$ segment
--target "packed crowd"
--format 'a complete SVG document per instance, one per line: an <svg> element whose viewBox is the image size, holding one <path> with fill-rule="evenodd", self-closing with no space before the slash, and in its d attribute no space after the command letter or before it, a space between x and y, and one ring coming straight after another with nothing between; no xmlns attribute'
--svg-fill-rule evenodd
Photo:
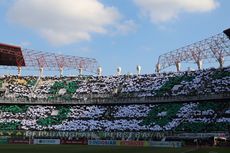
<svg viewBox="0 0 230 153"><path fill-rule="evenodd" d="M39 99L43 99L50 100L54 99L71 100L88 97L86 95L94 95L98 97L127 96L136 96L140 97L153 96L191 96L223 93L230 92L230 67L222 69L211 69L196 71L189 71L177 73L166 73L143 75L131 75L109 76L94 76L60 77L22 77L18 78L17 76L3 76L0 80L0 89L5 92L0 98L16 98Z"/></svg>
<svg viewBox="0 0 230 153"><path fill-rule="evenodd" d="M230 130L230 102L220 102L202 102L159 104L152 104L112 105L108 106L102 105L59 105L55 106L37 105L0 105L0 130L35 130L74 131L178 131L199 132L222 131Z"/></svg>

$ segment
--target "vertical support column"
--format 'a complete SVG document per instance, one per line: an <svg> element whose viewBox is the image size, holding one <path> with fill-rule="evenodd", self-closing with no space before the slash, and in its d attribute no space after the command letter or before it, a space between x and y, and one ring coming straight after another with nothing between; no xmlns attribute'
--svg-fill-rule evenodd
<svg viewBox="0 0 230 153"><path fill-rule="evenodd" d="M224 64L224 60L223 53L224 50L223 50L218 42L215 42L215 46L213 45L214 46L210 46L211 50L219 63L219 68L223 68Z"/></svg>
<svg viewBox="0 0 230 153"><path fill-rule="evenodd" d="M202 70L203 62L202 60L198 60L197 62L198 70Z"/></svg>
<svg viewBox="0 0 230 153"><path fill-rule="evenodd" d="M220 56L218 60L219 64L219 67L222 68L224 67L224 57L222 56Z"/></svg>
<svg viewBox="0 0 230 153"><path fill-rule="evenodd" d="M83 69L81 68L78 69L79 75L80 77L83 73Z"/></svg>
<svg viewBox="0 0 230 153"><path fill-rule="evenodd" d="M160 64L158 62L156 65L156 72L159 73L160 71Z"/></svg>
<svg viewBox="0 0 230 153"><path fill-rule="evenodd" d="M181 63L178 61L175 63L176 65L177 72L180 72L181 68Z"/></svg>
<svg viewBox="0 0 230 153"><path fill-rule="evenodd" d="M61 78L63 75L63 71L64 71L63 67L61 67L59 68L60 76Z"/></svg>
<svg viewBox="0 0 230 153"><path fill-rule="evenodd" d="M21 73L22 69L21 66L18 66L18 77L22 76L21 75Z"/></svg>
<svg viewBox="0 0 230 153"><path fill-rule="evenodd" d="M40 74L39 73L40 77L43 77L43 73L44 71L43 67L41 67L39 68Z"/></svg>

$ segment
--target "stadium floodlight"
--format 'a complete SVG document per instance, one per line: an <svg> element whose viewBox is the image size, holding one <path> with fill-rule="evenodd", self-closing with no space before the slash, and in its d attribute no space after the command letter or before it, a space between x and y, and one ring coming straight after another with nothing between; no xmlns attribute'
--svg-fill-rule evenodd
<svg viewBox="0 0 230 153"><path fill-rule="evenodd" d="M136 68L137 72L137 75L140 75L141 71L141 66L139 65L138 64Z"/></svg>
<svg viewBox="0 0 230 153"><path fill-rule="evenodd" d="M116 73L118 76L121 75L121 71L122 71L121 67L118 67L117 69L117 73Z"/></svg>
<svg viewBox="0 0 230 153"><path fill-rule="evenodd" d="M102 67L100 65L97 70L98 77L99 76L103 75L102 74Z"/></svg>
<svg viewBox="0 0 230 153"><path fill-rule="evenodd" d="M219 67L223 69L224 63L224 61L226 57L230 57L230 29L228 29L223 31L223 32L203 40L197 42L175 50L161 55L159 56L158 61L156 65L156 72L159 72L164 69L175 65L177 69L177 71L180 71L182 62L188 63L190 62L194 62L197 66L199 70L202 69L203 63L205 60L209 60L214 59L219 63Z"/></svg>

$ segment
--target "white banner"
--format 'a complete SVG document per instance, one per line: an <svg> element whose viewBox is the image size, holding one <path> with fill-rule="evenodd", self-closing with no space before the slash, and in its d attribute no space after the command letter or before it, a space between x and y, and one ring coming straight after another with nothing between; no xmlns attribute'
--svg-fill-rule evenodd
<svg viewBox="0 0 230 153"><path fill-rule="evenodd" d="M88 145L106 145L115 146L117 141L115 140L88 140Z"/></svg>
<svg viewBox="0 0 230 153"><path fill-rule="evenodd" d="M33 143L34 141L34 144L60 144L60 139L34 139Z"/></svg>

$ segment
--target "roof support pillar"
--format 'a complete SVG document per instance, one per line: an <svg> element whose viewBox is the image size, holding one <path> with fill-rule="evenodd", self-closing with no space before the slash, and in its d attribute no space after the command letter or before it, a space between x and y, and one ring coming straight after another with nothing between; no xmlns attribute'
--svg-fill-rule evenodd
<svg viewBox="0 0 230 153"><path fill-rule="evenodd" d="M197 63L198 69L199 70L201 70L203 66L203 61L201 60L199 60L195 63Z"/></svg>
<svg viewBox="0 0 230 153"><path fill-rule="evenodd" d="M40 74L38 75L41 77L43 77L44 68L42 67L40 67L39 70Z"/></svg>
<svg viewBox="0 0 230 153"><path fill-rule="evenodd" d="M83 69L81 68L80 68L78 70L80 77L83 73Z"/></svg>
<svg viewBox="0 0 230 153"><path fill-rule="evenodd" d="M156 65L156 72L159 73L160 73L160 64L158 62Z"/></svg>
<svg viewBox="0 0 230 153"><path fill-rule="evenodd" d="M18 77L22 76L21 75L22 67L20 66L18 66Z"/></svg>
<svg viewBox="0 0 230 153"><path fill-rule="evenodd" d="M222 68L223 68L224 64L224 57L222 56L220 56L218 60L219 63L219 67Z"/></svg>
<svg viewBox="0 0 230 153"><path fill-rule="evenodd" d="M60 76L61 78L63 75L64 68L62 67L59 68Z"/></svg>
<svg viewBox="0 0 230 153"><path fill-rule="evenodd" d="M178 61L175 63L176 65L177 72L180 72L181 68L181 63Z"/></svg>

